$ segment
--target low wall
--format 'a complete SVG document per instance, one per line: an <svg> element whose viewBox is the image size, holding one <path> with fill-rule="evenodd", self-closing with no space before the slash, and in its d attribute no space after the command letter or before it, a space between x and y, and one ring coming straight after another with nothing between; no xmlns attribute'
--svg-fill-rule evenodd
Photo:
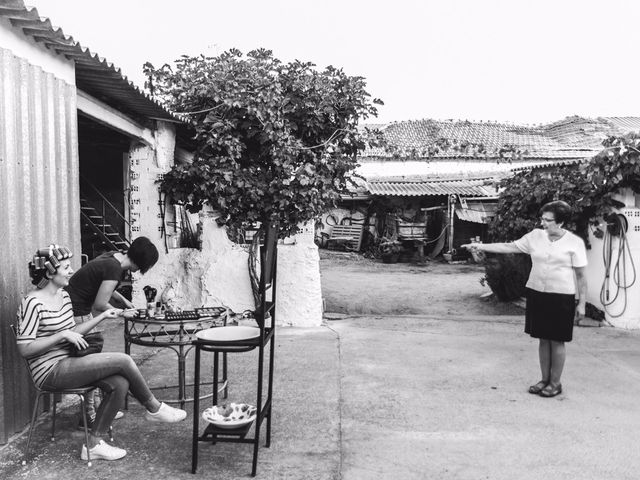
<svg viewBox="0 0 640 480"><path fill-rule="evenodd" d="M147 284L157 289L159 299L164 290L171 286L175 294L175 305L183 309L190 309L201 306L225 306L236 312L255 309L250 284L248 269L248 251L246 247L235 244L229 240L225 229L217 226L214 213L204 213L199 216L202 227L202 249L170 249L168 254L162 255L158 263L145 275L134 274L133 304L141 308L146 304L143 289ZM278 325L297 326L319 326L322 321L322 300L318 250L308 232L287 240L278 246L277 294L276 317Z"/></svg>

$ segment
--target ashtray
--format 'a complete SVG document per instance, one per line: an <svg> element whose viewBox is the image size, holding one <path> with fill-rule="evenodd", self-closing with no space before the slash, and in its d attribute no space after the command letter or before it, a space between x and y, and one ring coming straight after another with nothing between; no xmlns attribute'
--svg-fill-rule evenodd
<svg viewBox="0 0 640 480"><path fill-rule="evenodd" d="M204 420L220 428L227 428L229 429L238 428L249 424L255 420L257 411L256 407L242 403L231 403L218 406L213 406L203 411L202 416Z"/></svg>

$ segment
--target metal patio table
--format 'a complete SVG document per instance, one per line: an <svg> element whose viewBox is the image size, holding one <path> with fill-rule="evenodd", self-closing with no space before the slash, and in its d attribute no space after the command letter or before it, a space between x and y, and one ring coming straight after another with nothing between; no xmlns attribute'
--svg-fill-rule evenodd
<svg viewBox="0 0 640 480"><path fill-rule="evenodd" d="M180 318L180 314L159 316L147 318L136 317L132 318L125 318L124 335L125 353L130 355L132 344L147 347L168 348L176 352L178 363L178 385L171 385L151 387L151 390L166 390L178 387L178 399L161 399L167 403L179 404L182 409L187 402L193 402L193 398L188 398L186 394L186 357L193 347L192 343L197 332L211 328L227 325L227 313L223 313L217 316L205 316L194 318ZM227 363L225 355L222 364L222 377L218 386L218 392L223 392L226 398L227 386ZM214 393L210 393L199 397L203 399L210 398ZM202 385L213 385L212 381Z"/></svg>

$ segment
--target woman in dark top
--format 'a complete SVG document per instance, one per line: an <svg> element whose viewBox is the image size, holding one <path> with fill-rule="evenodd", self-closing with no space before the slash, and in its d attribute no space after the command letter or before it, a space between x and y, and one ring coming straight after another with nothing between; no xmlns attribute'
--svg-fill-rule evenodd
<svg viewBox="0 0 640 480"><path fill-rule="evenodd" d="M127 270L132 272L139 271L145 273L158 261L158 251L154 244L146 237L138 237L132 243L126 254L119 252L107 252L90 261L79 269L69 280L69 284L65 289L71 298L75 323L81 324L92 320L94 314L99 314L115 306L110 303L114 300L128 308L133 308L133 304L116 290L124 275ZM86 413L89 423L93 422L96 416L95 397L95 392L91 392L87 397L87 404ZM117 418L122 417L122 412L118 412ZM81 420L80 425L84 424Z"/></svg>
<svg viewBox="0 0 640 480"><path fill-rule="evenodd" d="M84 316L93 313L100 313L114 306L110 303L113 297L128 308L134 308L133 304L120 294L116 290L126 271L146 273L157 261L159 256L157 248L147 237L139 237L134 240L126 253L116 252L108 252L97 257L83 266L72 276L66 289L71 298L75 316Z"/></svg>
<svg viewBox="0 0 640 480"><path fill-rule="evenodd" d="M73 256L68 249L53 244L46 248L38 250L29 265L29 272L36 289L28 294L21 302L18 313L17 343L20 354L27 359L36 386L53 389L92 386L100 387L105 393L90 434L89 445L82 445L81 458L86 460L88 448L92 459L116 460L125 456L127 451L107 444L101 438L107 431L118 410L122 406L128 391L146 408L145 416L149 421L166 422L177 422L186 418L186 412L159 402L152 393L133 360L127 354L116 352L96 353L80 357L70 356L70 347L85 349L88 345L83 336L104 320L118 318L122 312L117 309L108 309L83 324L75 325L70 297L63 289L68 283L73 271L69 259Z"/></svg>

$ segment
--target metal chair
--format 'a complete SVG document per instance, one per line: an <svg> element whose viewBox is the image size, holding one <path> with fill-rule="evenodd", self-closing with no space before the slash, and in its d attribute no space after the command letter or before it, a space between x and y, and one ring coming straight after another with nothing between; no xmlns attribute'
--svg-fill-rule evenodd
<svg viewBox="0 0 640 480"><path fill-rule="evenodd" d="M253 444L252 476L256 476L259 444L262 422L266 419L265 446L270 447L271 431L275 334L276 272L278 229L277 224L267 224L265 228L264 243L260 252L260 277L259 286L260 304L255 313L256 327L216 327L198 332L193 343L195 348L193 430L192 445L192 473L196 473L198 461L198 446L200 441L242 443ZM200 415L199 406L200 364L202 352L213 352L213 382L215 386L218 381L219 355L247 352L258 349L256 404L257 410L256 417L252 423L234 429L222 428L209 424L199 436L199 425ZM265 399L263 395L265 360L265 350L268 355L267 389ZM217 405L217 392L215 388L211 405ZM247 436L253 425L253 436Z"/></svg>
<svg viewBox="0 0 640 480"><path fill-rule="evenodd" d="M80 399L81 408L85 438L85 445L89 446L89 431L87 422L86 407L86 400L87 394L95 389L95 386L89 386L77 388L59 389L46 389L37 387L31 374L27 359L23 357L33 385L36 391L36 396L32 413L27 444L25 449L24 458L21 465L26 465L29 455L30 446L35 425L38 414L39 403L42 396L49 395L52 406L51 441L55 441L56 401L56 396L64 394L73 395L77 395ZM11 324L10 329L13 334L15 341L17 338L17 331L15 326ZM89 450L87 447L87 466L91 467L92 464ZM109 430L110 440L113 441L112 428L110 425Z"/></svg>

